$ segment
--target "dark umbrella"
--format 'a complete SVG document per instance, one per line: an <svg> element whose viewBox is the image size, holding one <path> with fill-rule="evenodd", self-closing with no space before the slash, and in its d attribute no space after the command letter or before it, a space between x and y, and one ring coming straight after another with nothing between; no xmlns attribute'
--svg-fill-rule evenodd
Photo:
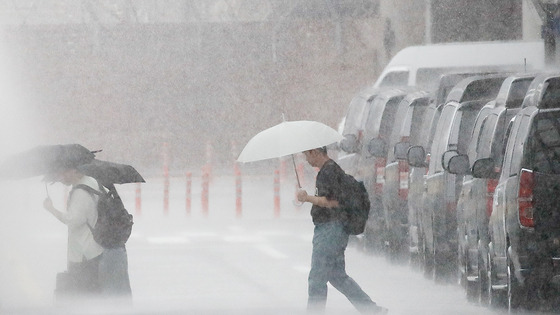
<svg viewBox="0 0 560 315"><path fill-rule="evenodd" d="M12 156L5 160L0 166L0 178L11 179L18 179L38 176L54 172L60 169L71 167L76 167L80 165L89 163L93 161L95 156L94 152L78 144L69 144L65 145L49 145L39 146Z"/></svg>
<svg viewBox="0 0 560 315"><path fill-rule="evenodd" d="M103 186L108 187L112 184L139 183L145 181L135 168L129 165L116 163L94 159L91 163L78 166L78 170L84 174L92 177L98 180Z"/></svg>

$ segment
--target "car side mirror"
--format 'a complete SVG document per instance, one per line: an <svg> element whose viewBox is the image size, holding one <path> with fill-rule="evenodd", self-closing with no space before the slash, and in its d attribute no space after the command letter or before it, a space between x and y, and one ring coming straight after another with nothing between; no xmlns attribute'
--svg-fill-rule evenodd
<svg viewBox="0 0 560 315"><path fill-rule="evenodd" d="M441 161L443 169L448 171L449 169L449 162L452 157L459 155L458 151L456 150L449 150L445 152L444 152L441 158Z"/></svg>
<svg viewBox="0 0 560 315"><path fill-rule="evenodd" d="M398 142L394 147L394 152L396 159L401 160L406 160L407 158L408 149L410 148L410 143L408 142Z"/></svg>
<svg viewBox="0 0 560 315"><path fill-rule="evenodd" d="M452 174L462 175L466 175L470 173L470 164L468 156L463 154L453 156L449 159L447 171Z"/></svg>
<svg viewBox="0 0 560 315"><path fill-rule="evenodd" d="M473 177L478 178L496 179L499 178L499 173L495 169L495 161L491 158L482 158L484 159L479 159L474 162L471 173L472 173Z"/></svg>
<svg viewBox="0 0 560 315"><path fill-rule="evenodd" d="M356 135L352 134L346 134L348 135L344 135L344 137L340 142L340 148L344 151L348 153L357 153L358 151L358 140Z"/></svg>
<svg viewBox="0 0 560 315"><path fill-rule="evenodd" d="M386 142L382 139L378 138L374 138L369 141L368 146L368 151L372 156L379 157L386 157L387 153L387 146Z"/></svg>
<svg viewBox="0 0 560 315"><path fill-rule="evenodd" d="M426 167L428 166L426 162L426 154L425 149L421 146L411 146L408 150L407 155L407 159L410 166L417 167Z"/></svg>

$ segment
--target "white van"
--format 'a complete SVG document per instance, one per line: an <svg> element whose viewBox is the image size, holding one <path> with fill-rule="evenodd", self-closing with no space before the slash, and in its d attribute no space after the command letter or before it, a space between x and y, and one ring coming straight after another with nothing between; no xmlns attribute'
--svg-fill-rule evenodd
<svg viewBox="0 0 560 315"><path fill-rule="evenodd" d="M473 42L447 43L407 47L398 52L384 69L374 85L375 88L388 87L397 87L410 86L433 91L441 74L448 72L468 71L473 69L487 71L503 70L520 71L527 71L544 70L545 66L544 44L541 40L537 42L517 41L496 41L492 42Z"/></svg>

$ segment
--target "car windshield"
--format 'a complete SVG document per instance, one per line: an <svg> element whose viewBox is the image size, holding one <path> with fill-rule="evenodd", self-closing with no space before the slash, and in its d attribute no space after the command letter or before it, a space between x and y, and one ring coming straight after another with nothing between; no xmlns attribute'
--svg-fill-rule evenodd
<svg viewBox="0 0 560 315"><path fill-rule="evenodd" d="M508 98L506 101L506 108L520 108L530 84L534 78L525 78L523 79L517 80L513 82L510 89L508 94Z"/></svg>
<svg viewBox="0 0 560 315"><path fill-rule="evenodd" d="M557 101L560 97L560 78L552 78L547 81L545 87L545 91L542 97L542 99L538 107L543 109L554 108L560 108L560 103Z"/></svg>

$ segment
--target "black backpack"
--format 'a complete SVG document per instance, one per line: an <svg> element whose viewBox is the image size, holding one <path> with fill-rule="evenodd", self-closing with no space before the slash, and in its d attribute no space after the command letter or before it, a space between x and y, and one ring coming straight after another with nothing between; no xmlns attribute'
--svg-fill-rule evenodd
<svg viewBox="0 0 560 315"><path fill-rule="evenodd" d="M370 202L367 190L362 182L357 180L352 176L348 174L344 174L341 179L341 200L339 201L339 205L342 211L342 220L344 224L346 232L351 235L358 235L364 232L370 209Z"/></svg>
<svg viewBox="0 0 560 315"><path fill-rule="evenodd" d="M101 192L86 185L76 185L74 189L83 189L90 193L99 196L97 205L98 217L97 221L94 227L88 224L91 231L96 242L105 248L115 248L124 246L131 234L133 222L133 217L125 208L121 199L114 186L110 187L108 192L99 184Z"/></svg>

